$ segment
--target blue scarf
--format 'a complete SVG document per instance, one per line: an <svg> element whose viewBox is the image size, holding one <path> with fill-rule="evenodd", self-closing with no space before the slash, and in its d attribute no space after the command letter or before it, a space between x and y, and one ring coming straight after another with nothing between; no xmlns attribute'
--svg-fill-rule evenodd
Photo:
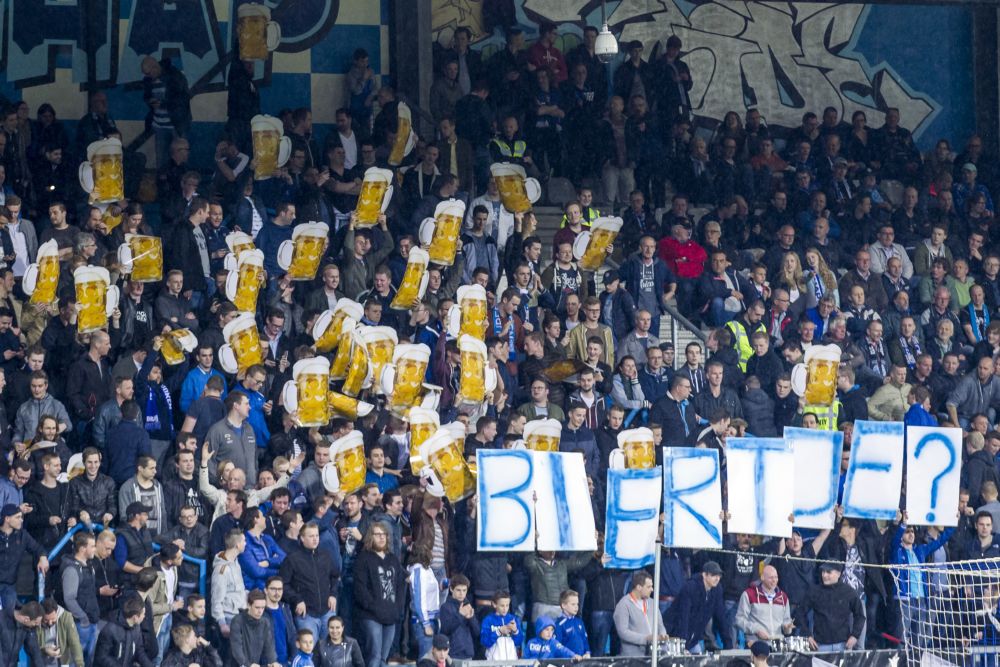
<svg viewBox="0 0 1000 667"><path fill-rule="evenodd" d="M970 302L967 306L970 318L971 326L976 342L982 341L986 329L990 324L990 316L988 307L984 303L983 310L983 317L979 318L976 313L975 305ZM980 321L982 321L982 327L979 326Z"/></svg>
<svg viewBox="0 0 1000 667"><path fill-rule="evenodd" d="M513 315L510 316L511 323L508 332L509 354L509 361L516 361L515 338L516 333L513 319ZM498 307L493 307L493 322L494 334L499 337L503 328L503 322Z"/></svg>

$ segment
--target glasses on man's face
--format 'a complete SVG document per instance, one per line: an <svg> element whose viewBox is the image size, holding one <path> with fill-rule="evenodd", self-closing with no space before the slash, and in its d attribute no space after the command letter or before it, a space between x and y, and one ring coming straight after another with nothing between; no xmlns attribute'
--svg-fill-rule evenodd
<svg viewBox="0 0 1000 667"><path fill-rule="evenodd" d="M382 532L373 532L372 535L374 537L387 537L386 533Z"/></svg>

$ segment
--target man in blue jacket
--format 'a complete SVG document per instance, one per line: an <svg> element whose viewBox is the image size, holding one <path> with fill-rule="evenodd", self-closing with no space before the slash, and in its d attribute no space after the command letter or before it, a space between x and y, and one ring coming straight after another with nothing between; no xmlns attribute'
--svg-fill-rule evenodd
<svg viewBox="0 0 1000 667"><path fill-rule="evenodd" d="M702 571L697 573L686 582L667 612L666 627L669 635L685 640L685 649L694 654L704 653L703 639L708 621L714 621L716 631L722 638L724 649L731 649L731 640L720 583L723 571L716 561L708 561L702 567Z"/></svg>
<svg viewBox="0 0 1000 667"><path fill-rule="evenodd" d="M897 595L901 605L903 638L909 641L912 637L922 644L928 635L927 603L929 582L926 573L915 567L924 564L930 555L947 543L954 531L953 527L945 529L936 539L924 544L916 544L916 530L914 526L906 524L908 516L903 511L899 525L892 540L890 551L890 563L894 565L903 565L908 567L893 570L893 577L896 583Z"/></svg>
<svg viewBox="0 0 1000 667"><path fill-rule="evenodd" d="M296 213L295 204L288 202L282 202L276 206L274 218L265 222L255 238L255 244L262 252L264 256L264 268L270 280L270 284L276 284L276 278L286 272L278 263L277 258L279 245L286 240L291 240Z"/></svg>

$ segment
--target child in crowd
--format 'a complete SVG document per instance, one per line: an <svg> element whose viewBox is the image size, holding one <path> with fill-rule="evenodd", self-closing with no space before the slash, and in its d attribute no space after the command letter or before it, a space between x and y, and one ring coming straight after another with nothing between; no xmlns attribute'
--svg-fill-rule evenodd
<svg viewBox="0 0 1000 667"><path fill-rule="evenodd" d="M474 658L475 649L474 638L479 630L479 625L475 615L475 610L473 606L467 599L470 583L467 577L461 574L455 574L450 580L448 599L442 605L439 614L440 632L448 637L450 641L450 658L465 660Z"/></svg>
<svg viewBox="0 0 1000 667"><path fill-rule="evenodd" d="M580 607L579 594L571 588L562 592L560 596L560 606L562 610L562 614L556 622L555 634L557 641L577 655L585 657L590 657L588 636L583 622L579 615Z"/></svg>
<svg viewBox="0 0 1000 667"><path fill-rule="evenodd" d="M535 627L536 636L528 641L524 654L524 659L562 659L571 658L578 661L581 656L565 646L554 637L555 631L555 623L549 616L541 616L536 620Z"/></svg>
<svg viewBox="0 0 1000 667"><path fill-rule="evenodd" d="M315 644L315 639L311 630L307 629L300 629L297 634L296 643L297 651L291 663L291 667L314 667L313 658L313 652Z"/></svg>
<svg viewBox="0 0 1000 667"><path fill-rule="evenodd" d="M494 596L494 612L483 618L480 630L480 641L485 650L485 656L487 660L517 660L517 646L522 643L523 636L520 623L516 616L510 612L511 602L510 592L498 591Z"/></svg>

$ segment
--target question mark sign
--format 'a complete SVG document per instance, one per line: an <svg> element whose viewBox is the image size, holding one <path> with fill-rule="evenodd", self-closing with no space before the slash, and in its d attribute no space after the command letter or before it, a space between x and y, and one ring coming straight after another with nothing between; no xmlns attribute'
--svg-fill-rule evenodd
<svg viewBox="0 0 1000 667"><path fill-rule="evenodd" d="M925 450L926 446L932 443L939 442L944 446L949 458L947 466L932 479L930 494L930 502L932 510L927 513L927 520L932 523L935 519L935 514L933 510L937 504L938 488L940 480L948 474L955 466L957 457L952 445L951 440L944 435L939 433L931 433L924 437L916 446L914 452L914 458L919 459L921 452Z"/></svg>

